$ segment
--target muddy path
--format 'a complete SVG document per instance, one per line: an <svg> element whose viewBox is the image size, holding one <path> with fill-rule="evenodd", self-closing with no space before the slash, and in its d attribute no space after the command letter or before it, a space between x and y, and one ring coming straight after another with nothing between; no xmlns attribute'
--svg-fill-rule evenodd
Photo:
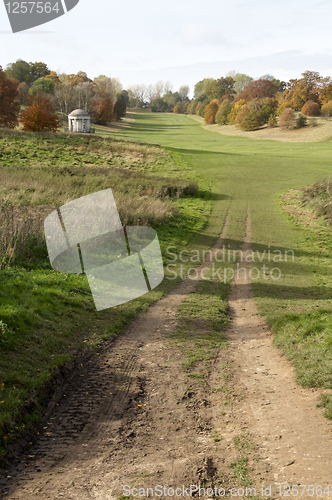
<svg viewBox="0 0 332 500"><path fill-rule="evenodd" d="M183 353L177 345L169 343L170 335L175 331L178 320L176 309L197 285L197 281L187 279L133 322L126 332L107 348L99 352L78 372L56 407L52 411L35 441L0 478L1 497L8 499L81 499L117 500L121 495L131 493L139 498L138 492L159 498L187 497L193 484L192 497L205 496L194 488L207 488L216 495L246 497L256 489L257 498L282 498L287 495L287 485L321 485L323 491L332 480L332 442L331 425L316 407L319 393L296 386L293 370L280 351L273 346L271 333L258 313L251 289L248 273L244 272L234 278L230 299L231 324L227 332L229 346L219 350L209 369L206 379L189 385L187 376L183 369ZM293 498L332 498L327 494L301 488ZM250 250L250 217L248 217L246 238L242 246L243 253ZM227 221L215 248L220 248L227 233ZM248 269L249 263L243 262L241 266Z"/></svg>

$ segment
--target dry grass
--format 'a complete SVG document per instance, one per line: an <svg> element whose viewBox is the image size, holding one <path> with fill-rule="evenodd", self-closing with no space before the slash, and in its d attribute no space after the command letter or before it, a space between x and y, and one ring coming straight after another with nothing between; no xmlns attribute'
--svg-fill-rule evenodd
<svg viewBox="0 0 332 500"><path fill-rule="evenodd" d="M36 243L38 247L44 243L44 218L52 211L52 207L43 206L37 207L15 207L11 205L5 205L0 202L0 269L7 266L18 257L21 259L27 260L34 256Z"/></svg>
<svg viewBox="0 0 332 500"><path fill-rule="evenodd" d="M323 118L316 118L317 122L317 126L314 127L310 126L310 118L308 121L308 126L299 129L291 130L283 130L279 127L273 128L268 128L267 125L255 131L242 131L234 125L204 125L204 119L195 115L187 115L202 124L202 128L225 135L238 136L246 137L256 139L275 140L285 142L319 142L332 137L332 121L327 121Z"/></svg>
<svg viewBox="0 0 332 500"><path fill-rule="evenodd" d="M123 225L141 225L158 226L163 225L179 216L179 210L175 201L187 195L196 196L199 188L194 180L173 178L174 161L166 151L158 146L148 145L91 136L67 136L63 134L30 134L1 130L0 135L0 173L1 177L0 192L0 268L10 264L17 258L26 260L31 258L33 253L44 246L43 225L46 216L56 208L80 197L111 187ZM169 177L158 175L152 172L168 173Z"/></svg>

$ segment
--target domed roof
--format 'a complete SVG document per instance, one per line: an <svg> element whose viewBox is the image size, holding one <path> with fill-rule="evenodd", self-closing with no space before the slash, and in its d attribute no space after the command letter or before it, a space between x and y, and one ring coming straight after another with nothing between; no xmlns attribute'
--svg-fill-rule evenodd
<svg viewBox="0 0 332 500"><path fill-rule="evenodd" d="M89 114L85 111L81 109L77 109L73 111L67 116L82 116L89 117Z"/></svg>

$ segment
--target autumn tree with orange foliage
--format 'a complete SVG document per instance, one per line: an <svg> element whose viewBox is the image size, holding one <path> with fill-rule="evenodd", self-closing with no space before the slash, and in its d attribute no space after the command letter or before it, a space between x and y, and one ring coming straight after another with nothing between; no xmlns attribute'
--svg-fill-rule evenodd
<svg viewBox="0 0 332 500"><path fill-rule="evenodd" d="M286 101L290 103L293 109L300 110L308 100L318 103L320 95L325 92L331 82L330 77L324 78L320 76L319 72L311 71L306 71L301 74L303 78L299 79L291 79L287 85L287 88L284 93Z"/></svg>
<svg viewBox="0 0 332 500"><path fill-rule="evenodd" d="M308 100L304 105L301 110L301 113L306 116L317 116L319 112L319 107L318 103L313 102L312 100Z"/></svg>
<svg viewBox="0 0 332 500"><path fill-rule="evenodd" d="M18 120L20 108L18 88L18 81L12 79L7 77L1 66L0 67L0 126L4 126L10 128L15 128L18 124Z"/></svg>
<svg viewBox="0 0 332 500"><path fill-rule="evenodd" d="M60 128L61 124L51 102L48 98L41 96L37 96L33 98L32 97L30 106L22 113L21 117L21 121L23 125L23 130L30 132L55 131Z"/></svg>
<svg viewBox="0 0 332 500"><path fill-rule="evenodd" d="M114 119L113 108L113 104L111 98L105 98L101 97L96 99L93 107L94 119L94 123L105 126Z"/></svg>
<svg viewBox="0 0 332 500"><path fill-rule="evenodd" d="M246 85L242 92L237 95L236 100L237 101L241 100L250 101L254 99L259 99L268 97L270 98L274 97L278 90L278 86L270 80L261 79L257 79Z"/></svg>
<svg viewBox="0 0 332 500"><path fill-rule="evenodd" d="M213 124L215 123L215 119L216 113L217 113L219 108L219 104L218 100L212 100L206 107L204 113L204 122L207 124Z"/></svg>

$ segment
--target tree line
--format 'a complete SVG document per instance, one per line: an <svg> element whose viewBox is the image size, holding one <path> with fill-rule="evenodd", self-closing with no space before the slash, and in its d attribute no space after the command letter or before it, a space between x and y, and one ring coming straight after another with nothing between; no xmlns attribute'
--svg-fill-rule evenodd
<svg viewBox="0 0 332 500"><path fill-rule="evenodd" d="M218 79L207 78L195 84L195 93L194 98L188 105L186 112L203 117L206 124L212 124L216 123L221 125L234 124L243 130L255 130L267 123L269 127L279 126L290 129L304 126L307 122L307 117L314 117L321 115L328 119L332 113L332 77L323 77L316 71L304 71L299 79L292 79L288 82L281 81L268 74L255 80L248 75L239 73L231 72L225 77Z"/></svg>
<svg viewBox="0 0 332 500"><path fill-rule="evenodd" d="M308 115L314 117L320 114L328 119L332 113L332 77L323 77L316 71L305 71L299 79L292 79L287 82L279 80L268 74L256 79L243 73L229 72L226 76L217 79L206 78L196 83L193 98L189 99L189 85L183 85L174 93L172 83L160 81L149 85L139 84L123 89L119 79L101 75L91 80L83 70L75 74L58 73L49 69L44 62L27 62L20 59L7 65L4 71L0 66L0 125L13 128L21 121L25 130L57 130L61 124L59 117L65 120L65 116L75 109L83 109L89 113L94 124L106 125L113 120L119 120L125 116L127 107L149 107L152 112L166 112L195 114L204 118L206 124L234 124L244 130L254 130L267 123L269 127L280 126L287 128L305 126ZM26 108L21 114L21 107Z"/></svg>
<svg viewBox="0 0 332 500"><path fill-rule="evenodd" d="M45 130L57 130L61 125L61 114L67 115L75 109L83 109L91 115L93 123L106 125L113 120L119 120L125 116L129 100L128 93L123 89L119 79L101 75L91 80L83 70L75 74L56 73L48 68L47 64L41 62L29 63L20 59L13 63L8 64L4 70L0 65L0 126L14 128L22 121L24 130L38 131ZM21 106L27 108L20 114Z"/></svg>

